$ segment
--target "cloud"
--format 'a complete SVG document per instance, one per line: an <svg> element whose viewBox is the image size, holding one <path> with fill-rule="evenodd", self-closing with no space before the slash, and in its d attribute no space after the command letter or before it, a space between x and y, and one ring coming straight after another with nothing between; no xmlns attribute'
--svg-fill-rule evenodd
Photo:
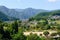
<svg viewBox="0 0 60 40"><path fill-rule="evenodd" d="M47 0L50 2L56 2L58 0Z"/></svg>

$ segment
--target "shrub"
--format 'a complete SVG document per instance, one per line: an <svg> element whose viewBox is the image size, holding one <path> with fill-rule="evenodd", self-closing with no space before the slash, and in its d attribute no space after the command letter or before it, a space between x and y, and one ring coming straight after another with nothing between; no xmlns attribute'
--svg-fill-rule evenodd
<svg viewBox="0 0 60 40"><path fill-rule="evenodd" d="M48 37L49 33L48 31L44 31L43 33L46 37L47 35Z"/></svg>

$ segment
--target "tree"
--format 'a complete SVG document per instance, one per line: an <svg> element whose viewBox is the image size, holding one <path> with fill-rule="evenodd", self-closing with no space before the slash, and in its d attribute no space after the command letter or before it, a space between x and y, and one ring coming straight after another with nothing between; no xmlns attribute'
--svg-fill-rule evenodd
<svg viewBox="0 0 60 40"><path fill-rule="evenodd" d="M14 22L12 25L13 33L17 33L18 31L18 23L19 22L15 21Z"/></svg>
<svg viewBox="0 0 60 40"><path fill-rule="evenodd" d="M58 34L56 33L51 33L51 36L56 36Z"/></svg>
<svg viewBox="0 0 60 40"><path fill-rule="evenodd" d="M3 34L4 33L3 24L1 22L0 27L0 33Z"/></svg>
<svg viewBox="0 0 60 40"><path fill-rule="evenodd" d="M49 34L49 32L48 31L44 31L43 33L47 38Z"/></svg>
<svg viewBox="0 0 60 40"><path fill-rule="evenodd" d="M11 39L10 32L8 30L4 30L4 23L2 22L0 22L0 32L1 36L0 37L1 39L0 40L2 39L3 40L10 40Z"/></svg>
<svg viewBox="0 0 60 40"><path fill-rule="evenodd" d="M51 27L48 25L47 25L43 28L46 30L50 29Z"/></svg>
<svg viewBox="0 0 60 40"><path fill-rule="evenodd" d="M0 23L3 23L2 19L1 21L0 19Z"/></svg>
<svg viewBox="0 0 60 40"><path fill-rule="evenodd" d="M26 40L26 36L22 35L24 34L16 33L18 34L14 34L12 37L13 40Z"/></svg>
<svg viewBox="0 0 60 40"><path fill-rule="evenodd" d="M59 30L60 30L60 26L55 27Z"/></svg>
<svg viewBox="0 0 60 40"><path fill-rule="evenodd" d="M22 28L21 28L18 33L12 35L12 40L26 40L26 36L22 34L24 33L23 32Z"/></svg>
<svg viewBox="0 0 60 40"><path fill-rule="evenodd" d="M60 35L60 31L58 31L57 34Z"/></svg>
<svg viewBox="0 0 60 40"><path fill-rule="evenodd" d="M41 40L41 38L35 34L30 34L32 35L27 36L27 40Z"/></svg>
<svg viewBox="0 0 60 40"><path fill-rule="evenodd" d="M29 21L33 21L34 20L33 16L32 18L29 18Z"/></svg>
<svg viewBox="0 0 60 40"><path fill-rule="evenodd" d="M45 37L41 37L41 40L46 40L46 38Z"/></svg>
<svg viewBox="0 0 60 40"><path fill-rule="evenodd" d="M0 34L0 40L2 40L2 34Z"/></svg>
<svg viewBox="0 0 60 40"><path fill-rule="evenodd" d="M2 22L1 24L0 22L0 40L2 40L4 31L3 26Z"/></svg>
<svg viewBox="0 0 60 40"><path fill-rule="evenodd" d="M9 31L7 30L5 30L2 37L3 39L4 40L8 40L12 39L12 38Z"/></svg>

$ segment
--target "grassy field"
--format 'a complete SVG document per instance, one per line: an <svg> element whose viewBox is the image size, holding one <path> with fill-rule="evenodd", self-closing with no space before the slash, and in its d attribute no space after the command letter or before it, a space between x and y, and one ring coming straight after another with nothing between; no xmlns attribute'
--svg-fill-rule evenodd
<svg viewBox="0 0 60 40"><path fill-rule="evenodd" d="M60 20L58 20L54 21L58 24L60 24Z"/></svg>

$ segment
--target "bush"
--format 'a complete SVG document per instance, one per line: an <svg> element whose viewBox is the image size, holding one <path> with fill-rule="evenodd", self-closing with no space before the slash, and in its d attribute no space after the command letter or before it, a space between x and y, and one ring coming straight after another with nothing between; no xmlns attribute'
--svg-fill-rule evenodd
<svg viewBox="0 0 60 40"><path fill-rule="evenodd" d="M44 31L43 33L46 37L47 35L48 37L49 33L48 31Z"/></svg>
<svg viewBox="0 0 60 40"><path fill-rule="evenodd" d="M56 36L58 34L56 33L52 33L51 36Z"/></svg>
<svg viewBox="0 0 60 40"><path fill-rule="evenodd" d="M48 25L47 25L43 28L46 30L50 29L51 27Z"/></svg>
<svg viewBox="0 0 60 40"><path fill-rule="evenodd" d="M57 34L60 35L60 31L58 31Z"/></svg>
<svg viewBox="0 0 60 40"><path fill-rule="evenodd" d="M27 36L27 40L40 40L42 39L38 36L36 35L38 34L29 34L31 35Z"/></svg>

